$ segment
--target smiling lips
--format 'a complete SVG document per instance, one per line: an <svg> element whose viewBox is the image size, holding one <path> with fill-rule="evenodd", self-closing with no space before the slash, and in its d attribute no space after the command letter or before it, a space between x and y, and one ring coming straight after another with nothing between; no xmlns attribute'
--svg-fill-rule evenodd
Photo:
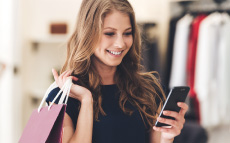
<svg viewBox="0 0 230 143"><path fill-rule="evenodd" d="M106 51L114 55L121 55L121 54L124 50L117 52L108 50Z"/></svg>

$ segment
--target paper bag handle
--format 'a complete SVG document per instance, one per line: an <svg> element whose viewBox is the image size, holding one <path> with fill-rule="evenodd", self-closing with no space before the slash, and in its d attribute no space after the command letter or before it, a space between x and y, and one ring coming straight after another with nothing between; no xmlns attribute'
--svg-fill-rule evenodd
<svg viewBox="0 0 230 143"><path fill-rule="evenodd" d="M67 79L63 86L53 100L48 109L49 110L58 97L62 91L63 91L63 92L58 104L62 104L64 100L65 96L66 96L65 104L67 104L67 102L69 95L71 87L73 83L72 84L72 79L70 78L68 79ZM42 100L38 109L38 111L39 113L41 109L43 104L44 104L45 101L48 96L48 94L55 88L59 86L55 83L57 82L55 82L51 84L45 93L45 94Z"/></svg>

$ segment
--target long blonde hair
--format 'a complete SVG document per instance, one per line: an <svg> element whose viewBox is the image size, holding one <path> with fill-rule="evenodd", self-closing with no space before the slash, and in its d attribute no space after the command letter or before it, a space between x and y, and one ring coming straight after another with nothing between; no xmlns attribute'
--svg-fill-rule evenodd
<svg viewBox="0 0 230 143"><path fill-rule="evenodd" d="M125 113L130 115L134 112L124 106L127 101L129 102L138 109L143 120L146 127L150 130L150 127L154 125L156 118L158 107L155 100L163 101L159 94L165 96L158 79L152 74L155 72L145 73L141 73L141 67L140 63L141 57L141 43L140 34L136 23L134 10L130 4L127 0L83 0L81 6L78 16L76 28L68 42L67 49L67 58L61 72L68 70L72 70L74 75L78 77L81 85L87 88L92 92L94 103L94 118L97 122L98 120L99 111L102 115L106 115L101 105L102 101L102 98L100 90L101 78L93 64L92 60L95 48L95 46L100 39L102 31L103 22L106 15L114 10L116 10L129 15L132 28L133 44L129 51L125 56L120 65L118 65L117 70L115 74L115 81L121 93L119 101L119 105L124 112ZM145 123L148 122L148 127Z"/></svg>

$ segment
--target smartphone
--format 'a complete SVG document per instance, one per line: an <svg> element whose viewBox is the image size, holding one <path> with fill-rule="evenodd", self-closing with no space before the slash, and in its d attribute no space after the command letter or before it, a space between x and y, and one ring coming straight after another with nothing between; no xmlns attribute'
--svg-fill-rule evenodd
<svg viewBox="0 0 230 143"><path fill-rule="evenodd" d="M167 98L159 115L159 117L170 119L176 120L172 117L163 115L163 111L166 110L178 112L180 111L180 107L176 104L179 102L185 102L185 101L190 89L188 86L176 86L178 87L173 87L170 91L168 96L167 97ZM172 126L167 124L166 124L158 122L159 121L156 121L155 126L158 127L164 127L169 128Z"/></svg>

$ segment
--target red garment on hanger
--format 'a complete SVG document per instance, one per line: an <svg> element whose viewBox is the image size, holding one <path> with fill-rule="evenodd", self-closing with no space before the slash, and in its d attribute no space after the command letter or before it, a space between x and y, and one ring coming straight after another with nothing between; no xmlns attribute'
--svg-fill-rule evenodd
<svg viewBox="0 0 230 143"><path fill-rule="evenodd" d="M202 14L202 15L197 16L192 23L191 27L189 40L188 47L188 51L187 68L187 78L188 86L190 86L190 91L189 96L194 100L191 100L195 102L191 103L194 105L196 116L199 123L200 121L200 112L199 103L196 92L195 93L194 87L195 67L196 61L196 57L197 45L199 30L200 24L202 21L202 20L207 16Z"/></svg>

